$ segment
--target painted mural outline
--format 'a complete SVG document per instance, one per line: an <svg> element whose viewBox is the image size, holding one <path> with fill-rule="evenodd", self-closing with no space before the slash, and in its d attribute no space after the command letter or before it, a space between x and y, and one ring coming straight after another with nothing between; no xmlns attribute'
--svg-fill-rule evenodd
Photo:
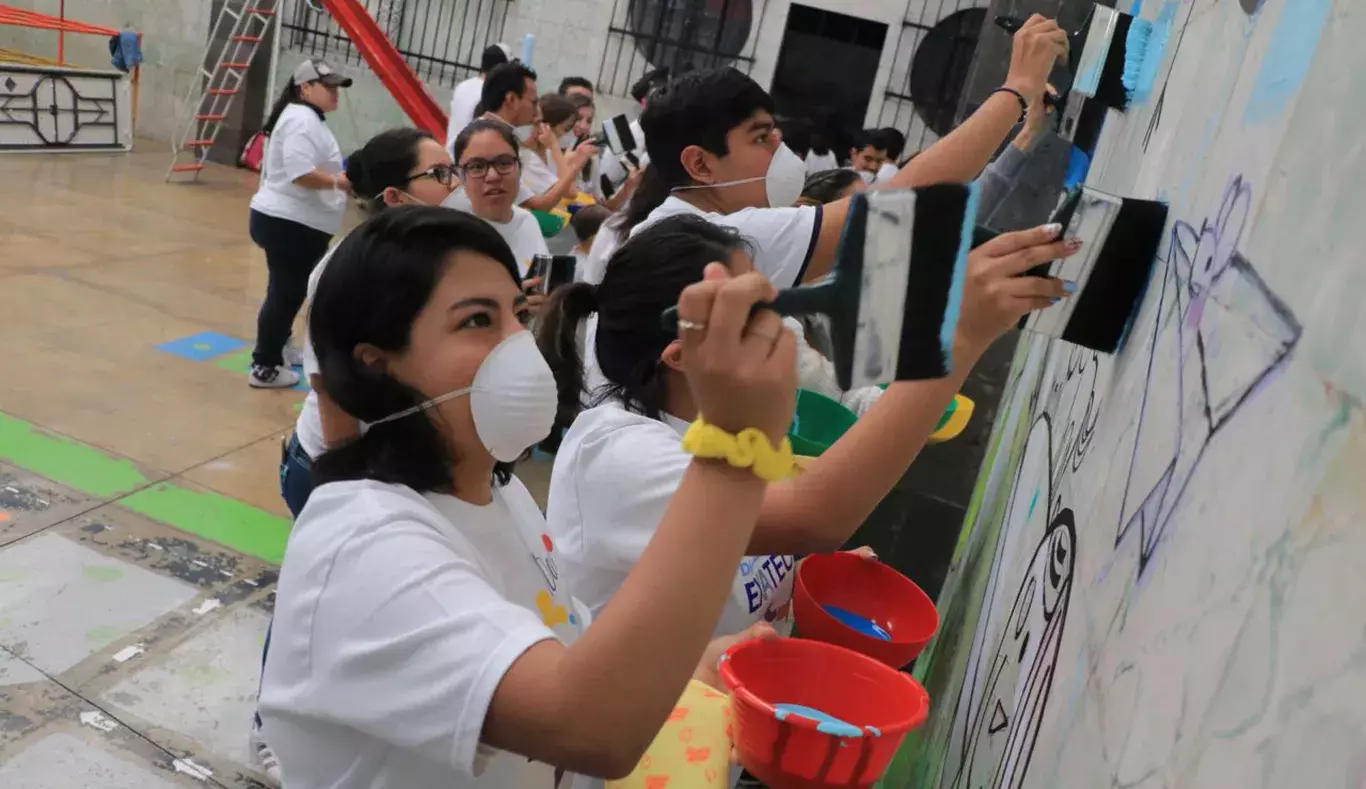
<svg viewBox="0 0 1366 789"><path fill-rule="evenodd" d="M988 660L985 651L978 652L959 692L959 707L963 714L963 737L951 786L955 789L1018 788L1027 773L1050 694L1070 602L1076 563L1077 536L1073 511L1063 507L1054 489L1055 460L1068 460L1075 442L1053 442L1051 417L1045 411L1033 423L1007 507L1009 515L1001 537L1008 542L1042 527L1042 534L1018 584ZM978 644L991 632L993 594L989 589ZM1068 358L1067 380L1082 380L1076 356ZM1001 581L1002 565L998 562L992 569L991 590ZM1004 548L996 556L1008 555ZM1094 403L1094 392L1087 405Z"/></svg>
<svg viewBox="0 0 1366 789"><path fill-rule="evenodd" d="M1171 523L1172 517L1211 441L1236 414L1286 364L1303 331L1293 312L1267 285L1239 250L1252 205L1252 187L1239 175L1229 182L1216 215L1204 220L1200 229L1178 219L1172 229L1136 429L1115 541L1117 548L1132 531L1140 534L1139 573L1141 577ZM1144 428L1161 408L1174 419L1175 436ZM1176 387L1154 387L1157 380L1175 380Z"/></svg>

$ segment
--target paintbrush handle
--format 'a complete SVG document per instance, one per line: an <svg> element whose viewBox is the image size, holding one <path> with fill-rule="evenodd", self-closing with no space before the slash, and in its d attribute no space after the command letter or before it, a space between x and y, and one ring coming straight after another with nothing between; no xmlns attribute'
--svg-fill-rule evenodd
<svg viewBox="0 0 1366 789"><path fill-rule="evenodd" d="M997 15L994 20L995 24L1012 36L1023 27L1024 21L1018 17L1007 15Z"/></svg>
<svg viewBox="0 0 1366 789"><path fill-rule="evenodd" d="M755 304L751 311L751 316L761 309L769 309L784 317L813 314L826 313L830 306L831 293L829 284L780 290L773 302L763 302ZM673 306L666 309L661 316L661 324L666 332L677 333L679 317L677 307Z"/></svg>

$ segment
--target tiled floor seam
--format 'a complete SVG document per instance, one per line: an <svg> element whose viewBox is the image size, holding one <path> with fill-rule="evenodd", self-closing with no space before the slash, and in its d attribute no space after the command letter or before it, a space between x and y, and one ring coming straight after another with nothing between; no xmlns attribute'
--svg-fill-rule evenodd
<svg viewBox="0 0 1366 789"><path fill-rule="evenodd" d="M125 729L141 740L175 761L186 757L177 754L141 732L139 729L120 717L115 711L89 698L78 690L64 683L61 679L0 645L0 651L25 664L65 692L77 698L112 721ZM221 789L234 789L216 780L214 776L199 777L205 784Z"/></svg>

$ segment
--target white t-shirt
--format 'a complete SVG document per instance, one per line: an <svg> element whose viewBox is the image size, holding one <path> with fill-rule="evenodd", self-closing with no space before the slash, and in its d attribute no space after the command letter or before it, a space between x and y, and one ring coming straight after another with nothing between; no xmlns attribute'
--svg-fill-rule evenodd
<svg viewBox="0 0 1366 789"><path fill-rule="evenodd" d="M609 260L620 244L620 235L617 225L619 214L602 224L590 247L583 264L583 280L595 285L601 283Z"/></svg>
<svg viewBox="0 0 1366 789"><path fill-rule="evenodd" d="M559 564L575 595L597 615L611 599L639 559L662 519L692 459L681 447L681 438L688 425L669 416L660 421L627 411L619 402L610 402L581 412L568 430L554 461L546 519L547 527L558 550ZM733 589L714 632L716 637L740 632L758 621L770 621L784 634L790 631L790 608L795 562L792 556L745 557L736 573Z"/></svg>
<svg viewBox="0 0 1366 789"><path fill-rule="evenodd" d="M521 187L535 196L540 196L551 190L559 178L554 159L547 153L547 158L543 159L534 151L524 146L520 150L519 156L522 163Z"/></svg>
<svg viewBox="0 0 1366 789"><path fill-rule="evenodd" d="M553 638L571 644L588 624L588 614L553 570L558 551L540 548L545 523L528 491L515 479L482 508L445 495L420 495L406 487L369 481L336 482L316 489L293 529L279 577L270 652L264 669L259 705L266 737L280 761L289 789L553 789L555 767L481 745L481 731L494 691L511 665L532 645Z"/></svg>
<svg viewBox="0 0 1366 789"><path fill-rule="evenodd" d="M295 433L303 450L312 459L318 458L326 450L317 395L310 387L296 423ZM320 373L317 357L310 338L308 314L305 312L304 333L302 348L305 381L312 375ZM340 242L339 240L331 246L315 267L308 280L305 305L311 305L323 272Z"/></svg>
<svg viewBox="0 0 1366 789"><path fill-rule="evenodd" d="M343 191L332 189L312 189L296 184L294 180L315 170L336 175L343 173L343 160L337 141L317 111L309 105L294 103L285 108L268 140L259 188L251 201L251 208L269 216L293 221L328 234L340 232L347 203L347 196Z"/></svg>
<svg viewBox="0 0 1366 789"><path fill-rule="evenodd" d="M548 247L537 220L529 211L518 206L514 206L512 219L506 223L484 220L497 231L509 245L518 263L521 275L525 277L529 270L532 258L538 255L549 255Z"/></svg>
<svg viewBox="0 0 1366 789"><path fill-rule="evenodd" d="M777 208L746 208L731 214L708 213L672 195L631 231L632 236L662 219L683 214L690 214L701 217L712 223L734 228L753 245L753 261L755 269L763 274L778 288L789 288L800 282L814 252L819 235L823 213L822 206L804 206Z"/></svg>
<svg viewBox="0 0 1366 789"><path fill-rule="evenodd" d="M822 206L805 206L778 208L748 208L726 215L706 212L672 195L630 232L632 236L664 218L684 214L693 214L714 223L734 228L753 245L753 265L779 288L789 288L801 282L818 240L823 214ZM603 225L591 249L584 279L595 284L601 282L607 264L618 245L619 234L610 222ZM596 359L595 346L597 315L587 318L586 345L584 356L585 385L590 401L597 388L606 383Z"/></svg>
<svg viewBox="0 0 1366 789"><path fill-rule="evenodd" d="M839 169L838 160L832 151L825 154L818 154L813 151L808 153L806 160L806 171L808 175L831 170Z"/></svg>
<svg viewBox="0 0 1366 789"><path fill-rule="evenodd" d="M455 139L474 118L474 112L481 98L484 76L475 76L460 82L454 89L451 100L446 143L447 152L452 151Z"/></svg>

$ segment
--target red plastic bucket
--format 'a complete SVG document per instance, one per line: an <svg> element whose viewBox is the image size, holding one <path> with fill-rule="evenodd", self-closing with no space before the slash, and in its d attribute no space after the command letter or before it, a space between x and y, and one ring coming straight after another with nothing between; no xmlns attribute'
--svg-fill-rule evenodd
<svg viewBox="0 0 1366 789"><path fill-rule="evenodd" d="M853 651L815 641L787 638L741 642L727 651L720 666L720 676L732 692L736 747L742 765L771 789L823 789L827 787L870 787L881 778L908 732L923 723L928 715L929 695L912 677ZM781 705L799 705L817 710L858 728L849 735L829 733L817 721L794 711L779 719Z"/></svg>
<svg viewBox="0 0 1366 789"><path fill-rule="evenodd" d="M912 581L885 564L848 553L809 556L799 564L793 600L796 629L801 637L841 646L871 657L897 669L909 664L923 649L936 632L939 619L933 600ZM885 639L862 632L840 621L827 607L833 607L876 624L890 637Z"/></svg>

